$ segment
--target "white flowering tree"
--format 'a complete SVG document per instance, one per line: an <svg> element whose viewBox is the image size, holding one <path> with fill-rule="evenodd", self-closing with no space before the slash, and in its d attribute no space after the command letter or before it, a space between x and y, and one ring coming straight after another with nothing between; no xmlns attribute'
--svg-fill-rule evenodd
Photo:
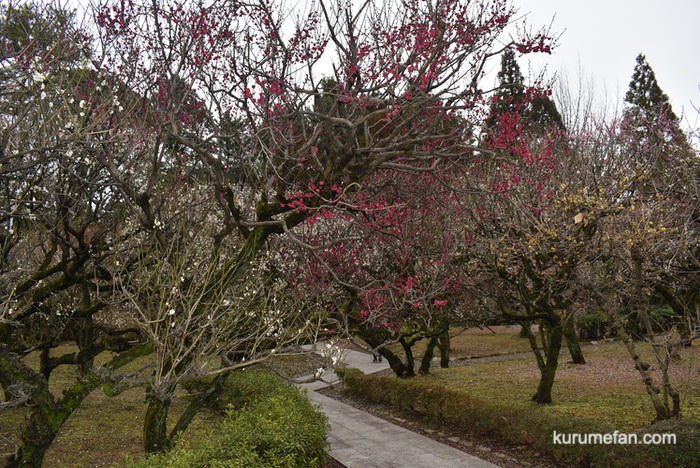
<svg viewBox="0 0 700 468"><path fill-rule="evenodd" d="M105 320L102 314L109 300L112 277L109 259L118 240L114 234L124 218L124 202L111 188L108 172L93 159L95 148L85 141L117 119L118 108L105 79L89 68L90 40L70 13L52 5L32 6L17 2L2 3L0 17L0 204L0 382L7 399L0 410L29 404L25 426L17 437L7 437L11 464L39 465L44 453L62 425L86 395L100 383L92 371L93 358L105 350L123 351L121 344L131 332ZM49 383L53 370L62 365L77 365L84 376L60 396L50 392ZM22 359L31 352L39 353L39 369L29 368ZM56 351L57 345L70 341L77 346L62 355ZM100 106L100 112L86 106L89 99Z"/></svg>
<svg viewBox="0 0 700 468"><path fill-rule="evenodd" d="M325 317L307 303L302 303L276 271L280 267L273 249L267 249L233 281L227 280L227 266L239 246L236 238L214 239L217 232L216 202L197 190L193 184L185 188L168 185L177 198L160 206L153 230L138 232L125 241L116 258L116 289L113 306L121 310L128 321L140 331L141 339L153 350L153 359L139 371L126 374L112 373L103 389L111 396L135 386L146 386L148 407L144 422L144 443L146 451L155 452L170 448L208 398L219 389L230 372L264 362L277 355L302 353L300 345L313 341L317 330L325 324ZM206 383L195 397L190 398L186 409L168 432L168 412L180 385L197 380ZM167 243L161 244L159 239L167 239Z"/></svg>

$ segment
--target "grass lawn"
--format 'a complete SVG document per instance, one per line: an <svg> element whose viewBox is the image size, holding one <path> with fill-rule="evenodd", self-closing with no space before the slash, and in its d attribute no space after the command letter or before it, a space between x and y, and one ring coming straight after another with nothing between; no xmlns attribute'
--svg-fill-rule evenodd
<svg viewBox="0 0 700 468"><path fill-rule="evenodd" d="M655 414L644 385L623 345L618 342L584 347L587 365L575 365L569 362L566 356L561 357L553 392L553 404L540 407L529 400L537 388L540 376L534 357L495 362L479 363L445 369L434 369L429 376L421 377L450 388L458 389L478 398L519 407L526 407L555 414L583 417L609 423L619 430L637 429L646 425L653 419ZM682 394L682 408L684 416L700 420L700 349L694 347L681 350L681 359L672 363L671 380ZM654 370L653 361L649 349L644 349L643 354Z"/></svg>
<svg viewBox="0 0 700 468"><path fill-rule="evenodd" d="M548 412L554 415L568 415L593 419L610 424L618 430L635 430L645 426L654 419L655 413L645 387L627 351L621 343L608 342L599 344L582 343L583 352L587 361L585 365L573 365L566 354L561 355L553 392L554 404L541 407L530 401L537 388L540 375L528 341L518 337L520 326L508 325L482 329L452 330L451 357L457 361L450 369L432 369L430 375L419 378L465 392L477 398L510 406ZM700 421L700 347L680 349L681 359L673 361L671 367L671 381L680 392L683 416ZM527 353L526 357L519 355L511 359L460 365L462 361L471 358L496 356ZM658 384L660 376L648 345L637 344L638 350L650 365ZM427 339L415 344L414 350L417 361L422 356ZM395 349L401 355L400 346Z"/></svg>
<svg viewBox="0 0 700 468"><path fill-rule="evenodd" d="M528 352L531 350L528 340L519 338L520 325L501 325L482 329L476 328L463 329L453 328L450 332L451 337L450 342L451 352L451 359L463 359ZM418 358L422 356L429 340L424 339L417 342L413 347L414 355ZM401 356L403 352L400 344L396 343L389 346L391 350Z"/></svg>
<svg viewBox="0 0 700 468"><path fill-rule="evenodd" d="M481 329L477 328L471 328L460 332L451 338L450 342L451 348L451 356L457 359L464 359L468 358L527 352L531 352L529 341L518 337L521 327L518 325L505 325Z"/></svg>

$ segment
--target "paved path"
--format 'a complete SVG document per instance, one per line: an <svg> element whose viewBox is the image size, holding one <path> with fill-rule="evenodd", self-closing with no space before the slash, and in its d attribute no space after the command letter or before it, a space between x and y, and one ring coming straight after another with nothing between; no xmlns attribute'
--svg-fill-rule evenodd
<svg viewBox="0 0 700 468"><path fill-rule="evenodd" d="M348 468L484 468L497 466L454 448L403 428L348 405L332 399L314 391L337 382L337 377L334 372L328 371L321 376L321 380L300 385L309 390L310 399L321 406L328 417L330 423L329 440L331 448L329 454ZM346 349L343 356L343 360L347 366L357 368L366 373L378 372L389 367L387 363L373 363L371 355Z"/></svg>

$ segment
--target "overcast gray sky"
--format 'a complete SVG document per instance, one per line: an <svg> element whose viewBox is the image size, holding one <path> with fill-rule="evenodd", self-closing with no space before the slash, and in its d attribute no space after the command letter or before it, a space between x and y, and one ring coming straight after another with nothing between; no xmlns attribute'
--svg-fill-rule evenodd
<svg viewBox="0 0 700 468"><path fill-rule="evenodd" d="M535 25L548 25L554 17L553 31L563 32L558 47L550 57L542 56L550 75L565 67L571 77L575 77L580 64L585 73L593 77L601 90L606 86L609 96L623 99L633 72L636 57L640 52L644 54L654 71L661 87L670 98L674 109L679 116L684 111L691 125L697 124L698 116L691 103L700 108L700 0L512 0L520 15L527 14L528 23ZM532 62L532 69L536 71L543 65L539 57ZM521 62L521 67L525 71L528 65Z"/></svg>

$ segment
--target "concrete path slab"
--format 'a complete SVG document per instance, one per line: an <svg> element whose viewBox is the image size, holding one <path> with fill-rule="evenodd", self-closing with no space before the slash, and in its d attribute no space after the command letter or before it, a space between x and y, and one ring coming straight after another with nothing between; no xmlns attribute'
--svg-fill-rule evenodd
<svg viewBox="0 0 700 468"><path fill-rule="evenodd" d="M328 438L330 445L330 455L348 468L484 468L497 466L454 448L413 432L314 391L337 382L338 378L333 371L328 371L321 376L322 380L300 385L308 390L309 398L314 402L320 405L329 419L330 427ZM347 366L357 368L366 373L378 372L389 367L387 363L372 363L372 355L351 350L344 350L343 361Z"/></svg>

